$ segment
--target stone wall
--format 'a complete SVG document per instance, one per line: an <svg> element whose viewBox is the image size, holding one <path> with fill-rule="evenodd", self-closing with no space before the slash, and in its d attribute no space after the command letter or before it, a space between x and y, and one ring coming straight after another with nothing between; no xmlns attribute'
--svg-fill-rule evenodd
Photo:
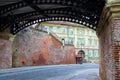
<svg viewBox="0 0 120 80"><path fill-rule="evenodd" d="M66 46L63 50L62 46L62 43L57 40L54 36L50 35L49 35L45 32L39 32L34 30L28 29L26 29L17 34L14 41L13 50L13 67L24 66L41 65L56 64L75 63L75 50L74 46Z"/></svg>
<svg viewBox="0 0 120 80"><path fill-rule="evenodd" d="M0 39L0 69L7 68L11 68L12 66L12 42L8 40Z"/></svg>

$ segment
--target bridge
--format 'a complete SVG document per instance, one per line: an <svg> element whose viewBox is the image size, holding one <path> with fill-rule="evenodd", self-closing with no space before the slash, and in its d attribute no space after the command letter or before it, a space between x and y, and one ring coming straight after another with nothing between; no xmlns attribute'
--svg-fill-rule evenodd
<svg viewBox="0 0 120 80"><path fill-rule="evenodd" d="M66 21L76 23L82 25L83 25L96 31L96 33L99 39L99 45L100 51L99 49L100 59L100 66L99 70L100 78L102 80L120 80L120 0L72 0L31 0L33 1L27 0L1 0L0 3L0 55L1 57L0 62L1 68L12 68L13 62L12 61L13 57L12 48L14 36L16 36L19 32L32 25L38 23L49 21ZM17 64L18 63L13 63L15 64ZM1 58L5 57L4 58L4 59ZM9 55L9 60L8 58Z"/></svg>

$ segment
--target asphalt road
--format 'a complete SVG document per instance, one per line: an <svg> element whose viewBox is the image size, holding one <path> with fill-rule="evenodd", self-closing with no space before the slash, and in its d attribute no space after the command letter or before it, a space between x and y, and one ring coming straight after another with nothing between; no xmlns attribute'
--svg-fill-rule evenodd
<svg viewBox="0 0 120 80"><path fill-rule="evenodd" d="M98 64L69 64L65 65L57 65L41 66L37 66L23 67L19 68L5 69L0 70L0 80L98 80L99 66Z"/></svg>

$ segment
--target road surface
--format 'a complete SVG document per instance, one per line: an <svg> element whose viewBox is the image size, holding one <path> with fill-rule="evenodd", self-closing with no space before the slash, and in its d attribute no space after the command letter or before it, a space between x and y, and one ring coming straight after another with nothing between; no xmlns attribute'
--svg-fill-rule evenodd
<svg viewBox="0 0 120 80"><path fill-rule="evenodd" d="M98 80L99 67L98 64L69 64L65 65L57 65L41 66L37 66L23 67L19 68L5 69L0 70L0 80Z"/></svg>

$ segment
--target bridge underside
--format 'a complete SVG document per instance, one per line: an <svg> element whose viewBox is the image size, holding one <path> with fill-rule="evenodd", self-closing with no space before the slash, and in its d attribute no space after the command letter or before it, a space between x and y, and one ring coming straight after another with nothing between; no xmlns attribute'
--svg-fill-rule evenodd
<svg viewBox="0 0 120 80"><path fill-rule="evenodd" d="M33 1L27 0L1 0L0 3L0 31L4 31L9 28L10 29L9 32L13 34L15 34L19 32L21 30L33 24L48 21L67 21L76 23L84 25L92 29L96 30L96 27L98 23L102 10L105 4L105 1L103 0L73 0L75 1L71 0L31 0Z"/></svg>
<svg viewBox="0 0 120 80"><path fill-rule="evenodd" d="M10 47L12 51L12 47L10 46L6 46L2 43L5 43L9 45L12 45L11 39L12 41L11 34L15 35L16 34L20 31L29 26L33 24L48 21L67 21L72 22L83 25L92 29L96 31L99 39L100 49L99 54L100 52L100 79L103 80L120 80L120 10L119 12L120 6L120 1L118 0L106 0L108 1L102 0L31 0L33 1L27 0L0 0L0 38L3 39L7 39L4 41L5 40L0 40L0 51L3 51L5 53L10 52L9 56L13 57L12 56L12 52L9 51ZM10 66L12 65L7 64ZM1 65L1 61L0 63Z"/></svg>

